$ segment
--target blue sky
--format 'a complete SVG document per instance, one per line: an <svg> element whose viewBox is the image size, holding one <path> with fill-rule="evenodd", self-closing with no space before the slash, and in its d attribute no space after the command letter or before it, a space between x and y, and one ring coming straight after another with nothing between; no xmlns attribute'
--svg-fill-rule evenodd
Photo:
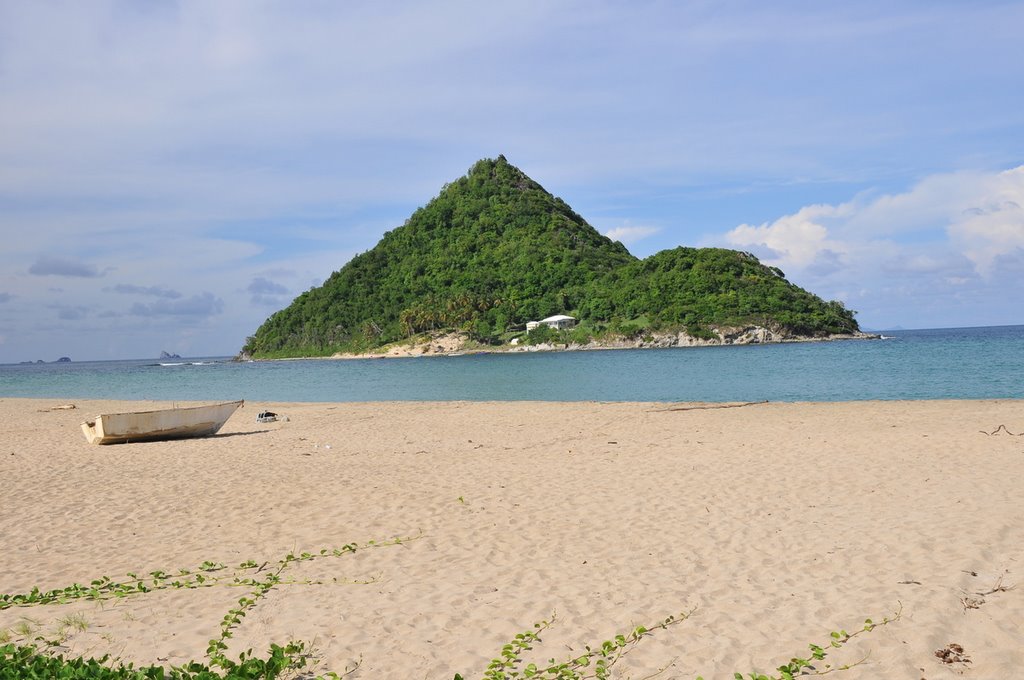
<svg viewBox="0 0 1024 680"><path fill-rule="evenodd" d="M1024 51L1019 38L1024 2L548 2L486 3L462 2L0 2L0 361L154 357L162 350L193 356L233 354L267 316L375 243L480 158L501 154L640 257L677 245L731 247L753 252L817 295L846 302L866 328L1024 324Z"/></svg>

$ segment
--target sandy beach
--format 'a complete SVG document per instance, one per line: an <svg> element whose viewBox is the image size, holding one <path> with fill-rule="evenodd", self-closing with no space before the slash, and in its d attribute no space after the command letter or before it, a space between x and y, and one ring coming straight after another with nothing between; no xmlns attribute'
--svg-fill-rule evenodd
<svg viewBox="0 0 1024 680"><path fill-rule="evenodd" d="M2 399L0 403L0 592L10 594L162 570L193 569L204 562L273 564L286 555L401 537L403 542L299 563L247 614L229 641L230 654L298 639L310 643L320 672L359 665L351 678L476 679L516 634L554 616L530 660L566 660L607 639L688 611L688 619L643 639L615 665L615 678L732 678L734 672L770 672L794 656L807 656L809 643L827 645L832 630L854 631L899 612L899 619L853 638L816 666L862 663L833 677L932 680L959 676L987 680L1024 677L1024 435L1024 403L1015 400L722 405L618 403L246 403L215 438L99 447L87 445L78 424L97 413L166 406L155 402L76 401L72 410L62 400ZM202 589L163 589L124 598L0 609L0 633L17 642L43 636L64 653L170 665L203 658L226 613L248 590L220 584ZM255 421L264 408L288 418L271 424ZM964 650L943 660L934 653L953 644Z"/></svg>

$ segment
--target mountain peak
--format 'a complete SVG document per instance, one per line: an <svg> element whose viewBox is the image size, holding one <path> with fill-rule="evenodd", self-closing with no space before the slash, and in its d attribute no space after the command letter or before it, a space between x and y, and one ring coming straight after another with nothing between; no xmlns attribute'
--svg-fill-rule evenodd
<svg viewBox="0 0 1024 680"><path fill-rule="evenodd" d="M472 183L493 183L495 187L506 186L521 190L534 189L546 192L541 185L532 179L522 170L508 162L503 154L494 159L481 159L472 166L464 179Z"/></svg>

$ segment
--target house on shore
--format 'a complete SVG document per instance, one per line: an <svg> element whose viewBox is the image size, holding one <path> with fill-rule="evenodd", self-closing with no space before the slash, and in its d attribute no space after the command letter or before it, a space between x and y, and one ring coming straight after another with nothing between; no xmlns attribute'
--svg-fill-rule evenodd
<svg viewBox="0 0 1024 680"><path fill-rule="evenodd" d="M526 327L527 332L531 331L541 325L545 325L553 329L559 330L570 329L575 326L577 320L573 317L565 315L555 315L538 321L531 321L527 322Z"/></svg>

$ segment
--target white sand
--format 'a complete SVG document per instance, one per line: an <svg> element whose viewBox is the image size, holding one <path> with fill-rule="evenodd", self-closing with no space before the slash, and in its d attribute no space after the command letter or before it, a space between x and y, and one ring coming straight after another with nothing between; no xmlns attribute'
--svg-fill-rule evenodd
<svg viewBox="0 0 1024 680"><path fill-rule="evenodd" d="M78 401L76 410L40 411L68 400L2 399L0 405L0 592L59 587L104 576L192 567L204 562L275 561L288 552L421 534L406 544L302 564L284 575L328 583L278 586L245 618L231 642L231 653L295 639L312 642L324 672L363 659L353 678L477 678L513 635L556 613L558 619L536 647L536 657L565 659L620 632L696 607L691 619L645 639L616 666L616 677L642 678L665 667L659 678L732 678L733 672L770 671L838 628L854 629L902 609L901 620L858 637L826 659L835 665L867 661L834 677L932 679L956 676L998 680L1024 676L1024 436L983 434L1003 425L1012 433L1024 432L1024 403L1017 401L874 402L835 404L768 404L678 411L665 404L453 403L246 404L214 438L101 447L87 445L78 425L88 415L155 405ZM64 651L148 663L200 661L224 614L246 590L219 586L200 590L168 590L112 601L0 610L0 630L21 641L26 619L33 634L53 639L70 614L80 613L89 626L84 632L64 626ZM933 653L951 642L962 645L971 663L943 664ZM290 421L259 425L254 417L267 407ZM980 596L998 585L1016 587Z"/></svg>

